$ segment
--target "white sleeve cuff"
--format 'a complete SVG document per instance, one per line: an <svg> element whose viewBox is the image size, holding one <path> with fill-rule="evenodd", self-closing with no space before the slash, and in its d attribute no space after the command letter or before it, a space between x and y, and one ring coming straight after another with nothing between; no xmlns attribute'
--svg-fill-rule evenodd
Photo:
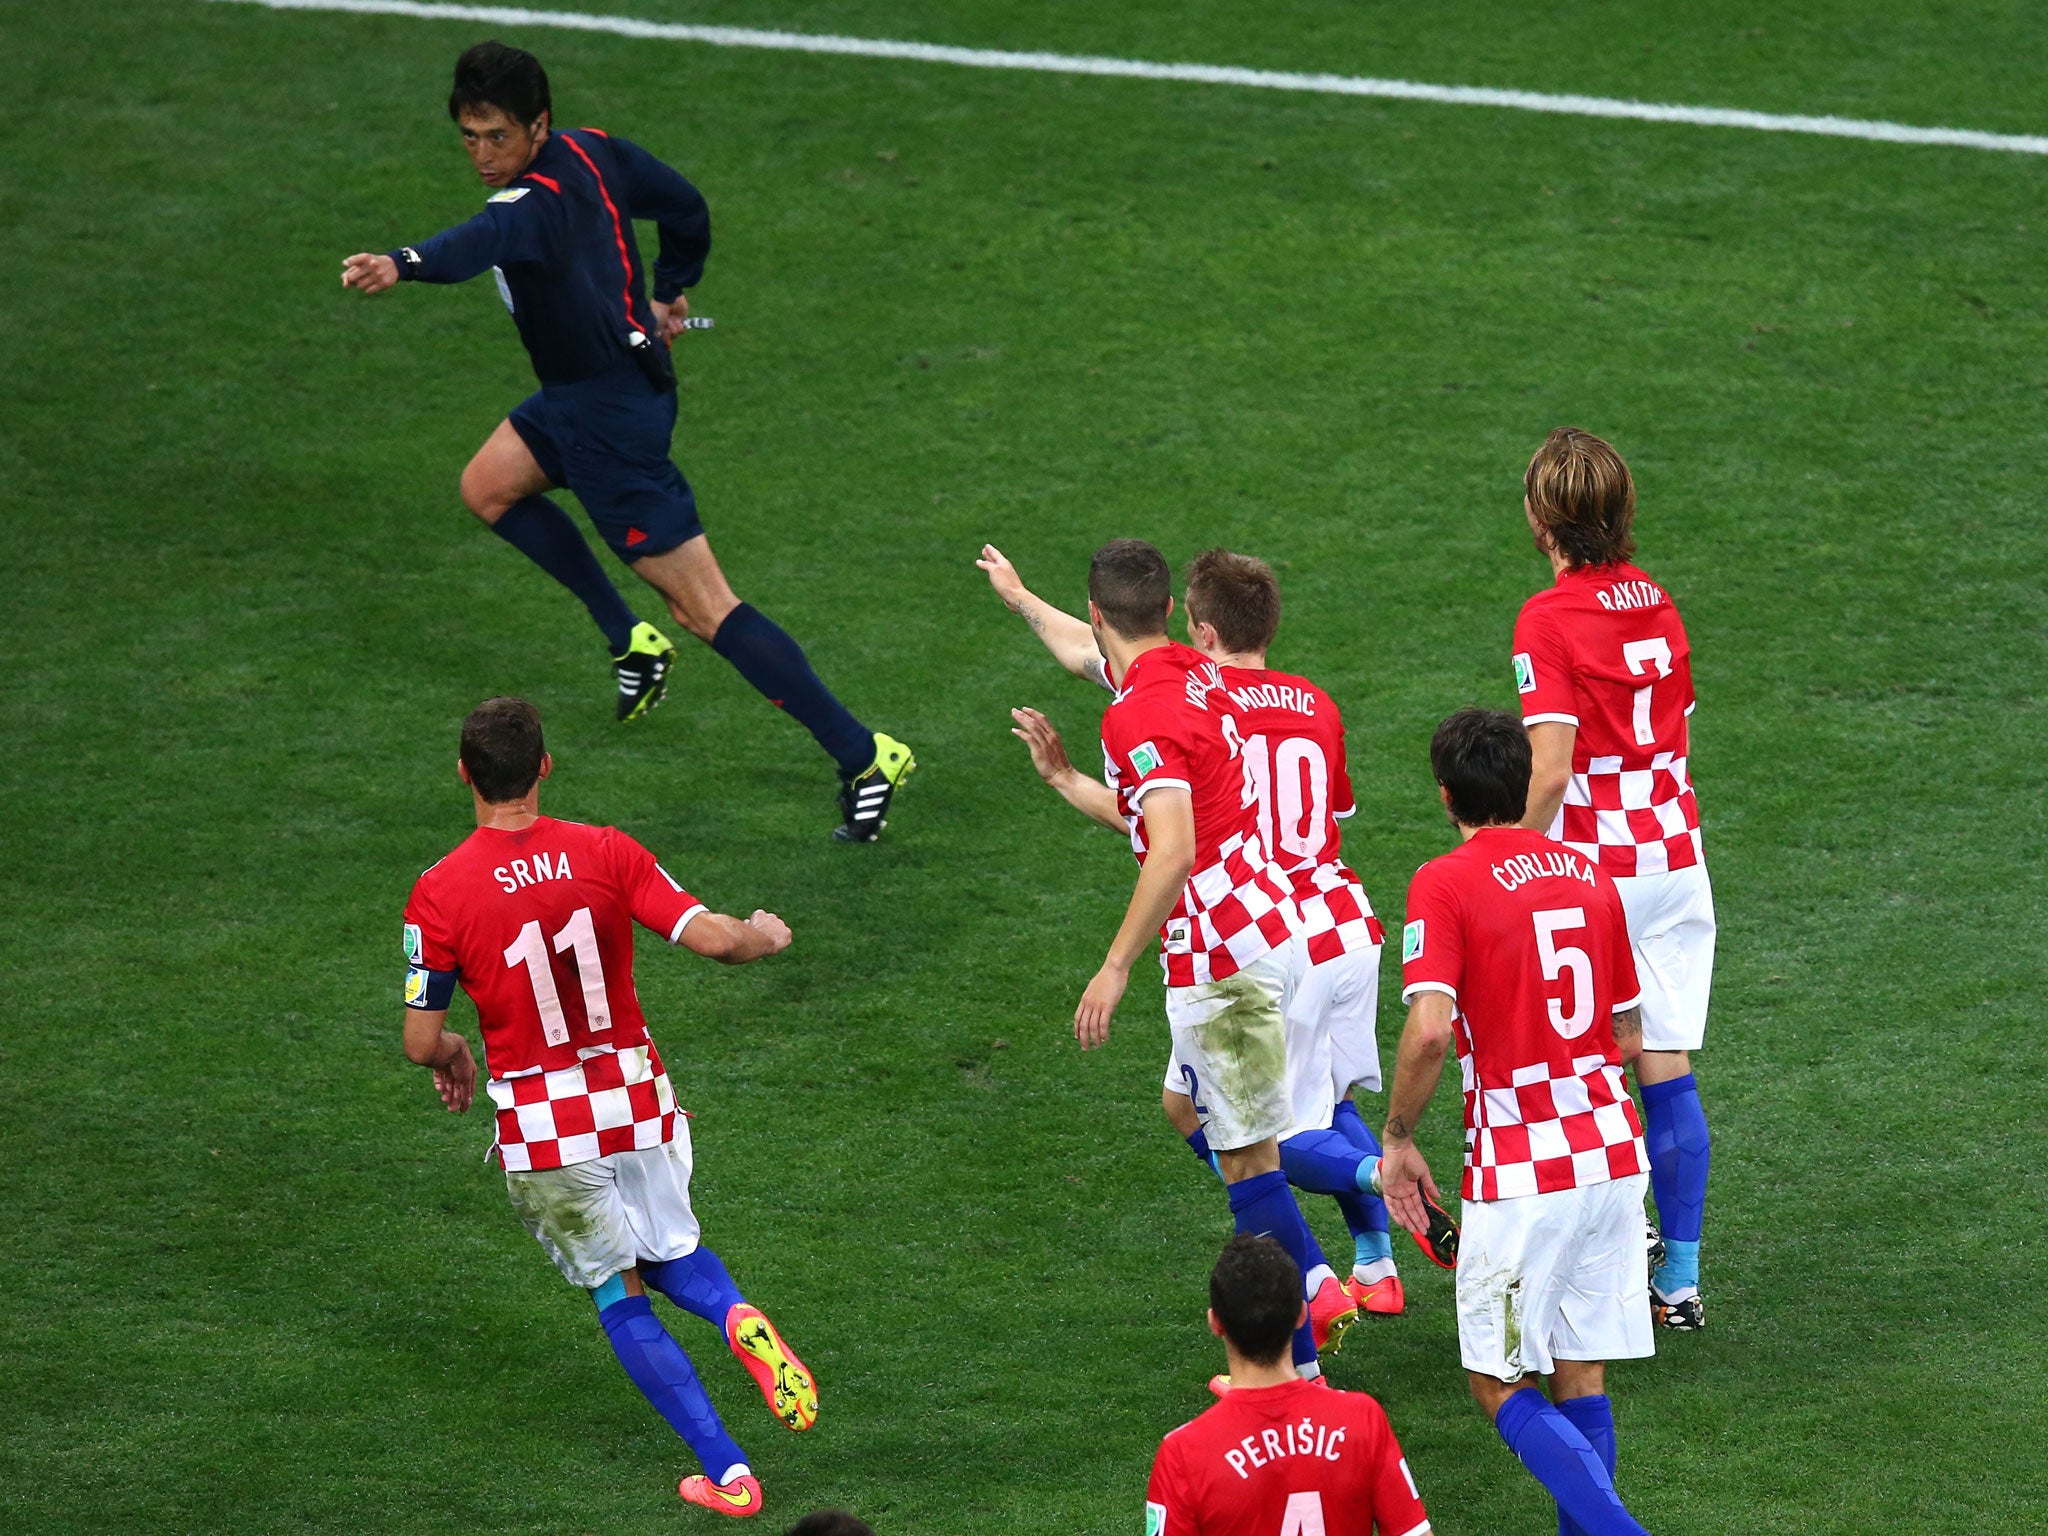
<svg viewBox="0 0 2048 1536"><path fill-rule="evenodd" d="M1576 727L1580 724L1578 717L1572 714L1551 712L1547 713L1526 714L1523 718L1524 727L1542 723L1557 723L1568 724Z"/></svg>
<svg viewBox="0 0 2048 1536"><path fill-rule="evenodd" d="M703 914L708 910L706 906L700 903L686 910L677 921L668 937L668 942L672 945L678 943L682 934L690 922L696 917Z"/></svg>
<svg viewBox="0 0 2048 1536"><path fill-rule="evenodd" d="M1613 1014L1619 1015L1639 1006L1643 995L1639 992L1636 997L1627 1002L1616 1004L1612 1010Z"/></svg>
<svg viewBox="0 0 2048 1536"><path fill-rule="evenodd" d="M1135 811L1144 796L1156 789L1170 787L1188 791L1192 788L1187 780L1160 777L1147 780L1136 787L1131 793L1130 803Z"/></svg>
<svg viewBox="0 0 2048 1536"><path fill-rule="evenodd" d="M1447 984L1433 981L1423 981L1406 986L1402 991L1401 1000L1404 1005L1410 1002L1418 994L1426 992L1435 992L1444 994L1456 1002L1457 992L1455 988Z"/></svg>
<svg viewBox="0 0 2048 1536"><path fill-rule="evenodd" d="M1357 813L1357 808L1355 804L1346 810L1332 812L1334 819L1341 821L1349 819Z"/></svg>

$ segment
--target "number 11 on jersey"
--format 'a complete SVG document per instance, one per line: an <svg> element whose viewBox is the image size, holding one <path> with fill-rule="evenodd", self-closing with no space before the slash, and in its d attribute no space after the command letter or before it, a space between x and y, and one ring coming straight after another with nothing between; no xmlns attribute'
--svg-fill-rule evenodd
<svg viewBox="0 0 2048 1536"><path fill-rule="evenodd" d="M552 1046L567 1043L570 1033L538 921L528 921L503 953L507 968L525 965L531 983L546 1042ZM578 908L551 941L555 952L574 951L590 1031L609 1031L612 1023L592 915L588 907Z"/></svg>

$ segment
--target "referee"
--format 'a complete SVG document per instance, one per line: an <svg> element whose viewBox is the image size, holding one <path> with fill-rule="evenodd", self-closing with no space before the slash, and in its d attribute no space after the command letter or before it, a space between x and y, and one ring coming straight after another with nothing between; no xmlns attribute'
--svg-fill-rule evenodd
<svg viewBox="0 0 2048 1536"><path fill-rule="evenodd" d="M709 215L700 192L647 150L594 128L554 131L548 78L535 56L492 40L468 49L457 62L448 107L479 177L492 191L481 212L467 222L387 254L357 253L343 262L342 286L375 295L402 281L459 283L492 269L541 384L479 448L460 478L462 499L473 513L583 601L608 642L618 683L618 719L637 719L662 698L676 649L654 626L637 620L549 489L570 488L609 546L662 595L677 623L725 657L751 685L809 729L840 770L838 840L868 843L879 835L893 793L916 764L907 745L862 725L822 683L791 636L733 593L705 537L690 488L668 455L678 407L670 346L689 314L682 291L699 280L710 245ZM657 223L660 238L651 298L630 223L636 217Z"/></svg>

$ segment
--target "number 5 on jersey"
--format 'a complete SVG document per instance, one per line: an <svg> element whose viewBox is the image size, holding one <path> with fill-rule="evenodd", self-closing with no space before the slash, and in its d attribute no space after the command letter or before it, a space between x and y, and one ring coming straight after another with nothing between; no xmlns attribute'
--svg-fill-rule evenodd
<svg viewBox="0 0 2048 1536"><path fill-rule="evenodd" d="M538 921L528 921L503 954L508 969L523 964L527 969L546 1041L550 1046L567 1043L570 1033ZM612 1022L591 910L585 906L574 911L566 925L551 940L555 952L573 949L581 984L588 1027L592 1032L609 1031Z"/></svg>
<svg viewBox="0 0 2048 1536"><path fill-rule="evenodd" d="M1587 927L1583 907L1532 912L1531 916L1544 980L1555 981L1568 972L1571 978L1572 1010L1567 1014L1559 997L1547 997L1549 1022L1565 1040L1577 1039L1591 1026L1594 1016L1593 974L1590 957L1584 949L1555 942L1559 933Z"/></svg>

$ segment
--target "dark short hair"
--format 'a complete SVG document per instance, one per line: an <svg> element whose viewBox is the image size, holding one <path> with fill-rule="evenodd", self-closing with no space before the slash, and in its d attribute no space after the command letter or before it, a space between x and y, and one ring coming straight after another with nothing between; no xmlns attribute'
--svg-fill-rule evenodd
<svg viewBox="0 0 2048 1536"><path fill-rule="evenodd" d="M1632 528L1636 507L1633 480L1625 462L1611 444L1576 427L1558 427L1547 436L1525 470L1525 492L1531 513L1572 567L1597 566L1624 561L1635 552Z"/></svg>
<svg viewBox="0 0 2048 1536"><path fill-rule="evenodd" d="M1270 1237L1239 1234L1226 1243L1210 1275L1210 1304L1228 1341L1253 1364L1271 1364L1289 1349L1303 1306L1303 1274L1281 1244Z"/></svg>
<svg viewBox="0 0 2048 1536"><path fill-rule="evenodd" d="M457 60L448 108L451 119L459 119L463 112L494 106L521 124L531 125L552 108L548 76L535 55L491 39L467 49Z"/></svg>
<svg viewBox="0 0 2048 1536"><path fill-rule="evenodd" d="M511 697L497 697L485 701L468 714L461 729L460 758L472 786L485 802L496 804L520 800L538 780L545 750L539 713L528 701Z"/></svg>
<svg viewBox="0 0 2048 1536"><path fill-rule="evenodd" d="M1156 547L1140 539L1116 539L1097 550L1091 560L1087 593L1111 628L1126 639L1140 639L1164 633L1171 602L1171 576L1166 560Z"/></svg>
<svg viewBox="0 0 2048 1536"><path fill-rule="evenodd" d="M1211 624L1225 648L1233 652L1261 652L1271 645L1280 621L1281 605L1278 581L1270 565L1262 559L1215 548L1198 555L1188 568L1185 591L1189 620Z"/></svg>
<svg viewBox="0 0 2048 1536"><path fill-rule="evenodd" d="M859 1518L843 1510L824 1510L808 1514L799 1519L790 1529L787 1536L876 1536L871 1527Z"/></svg>
<svg viewBox="0 0 2048 1536"><path fill-rule="evenodd" d="M1520 720L1503 712L1467 706L1443 721L1433 736L1429 753L1436 780L1449 792L1449 811L1460 824L1477 827L1518 824L1525 812L1531 771L1531 749L1526 729Z"/></svg>

